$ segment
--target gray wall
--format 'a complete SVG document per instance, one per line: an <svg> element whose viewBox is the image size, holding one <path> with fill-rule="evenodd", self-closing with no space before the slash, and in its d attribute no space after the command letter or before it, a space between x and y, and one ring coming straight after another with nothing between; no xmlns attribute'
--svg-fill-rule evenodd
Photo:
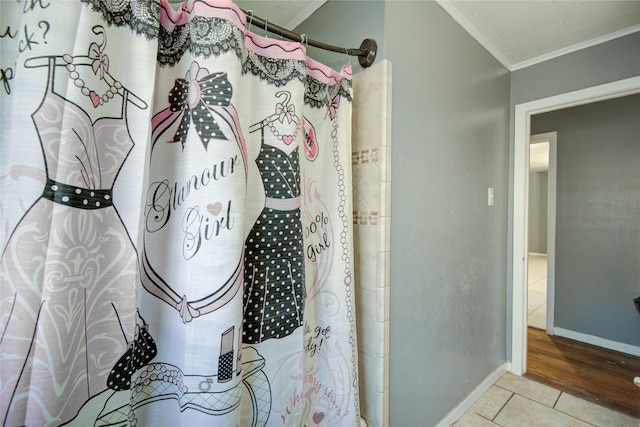
<svg viewBox="0 0 640 427"><path fill-rule="evenodd" d="M640 296L640 94L532 116L531 123L532 133L558 131L557 166L556 274L555 326L570 330L636 346L640 345L640 319L632 302L633 298Z"/></svg>
<svg viewBox="0 0 640 427"><path fill-rule="evenodd" d="M522 103L555 95L611 82L640 75L640 31L632 34L549 60L511 73L511 100L512 106Z"/></svg>
<svg viewBox="0 0 640 427"><path fill-rule="evenodd" d="M305 34L312 39L335 46L349 48L359 48L364 39L374 39L378 45L378 51L376 59L384 58L384 19L385 1L378 1L329 0L310 17L297 28L296 32ZM309 45L307 52L309 56L337 70L349 62L349 56L319 49ZM363 69L359 64L357 57L353 57L350 61L355 74Z"/></svg>
<svg viewBox="0 0 640 427"><path fill-rule="evenodd" d="M626 36L537 64L511 73L510 144L510 153L514 152L514 121L513 116L515 105L552 96L640 75L640 31ZM511 361L511 349L512 281L512 266L511 259L507 260L507 278L508 282L507 293L507 318L507 358ZM513 239L513 200L511 196L508 208L508 253L512 253ZM513 196L513 155L509 156L509 194Z"/></svg>
<svg viewBox="0 0 640 427"><path fill-rule="evenodd" d="M505 359L507 182L509 110L509 73L459 26L433 1L391 1L330 1L298 29L319 40L335 40L340 46L372 35L383 18L383 32L377 40L385 58L393 63L392 180L390 358L390 425L412 427L433 426L461 401ZM487 207L487 187L495 187L495 206Z"/></svg>
<svg viewBox="0 0 640 427"><path fill-rule="evenodd" d="M548 172L531 172L529 175L529 201L528 224L528 251L534 253L543 254L547 254L548 213Z"/></svg>
<svg viewBox="0 0 640 427"><path fill-rule="evenodd" d="M429 426L435 424L503 360L505 352L510 360L511 332L511 266L508 258L513 242L512 224L513 208L513 111L515 104L640 75L640 32L516 71L510 74L493 59L434 2L331 1L309 19L318 30L313 32L305 24L300 28L311 37L320 40L339 40L338 44L356 43L382 29L383 35L375 36L383 56L393 62L393 132L391 304L391 424L399 426ZM486 189L489 185L495 188L496 206L486 208Z"/></svg>
<svg viewBox="0 0 640 427"><path fill-rule="evenodd" d="M390 358L391 426L433 426L505 360L505 314L506 236L509 73L435 3L394 1L386 4L385 35L385 55L393 64L393 120L392 189ZM495 187L495 206L487 207L487 187Z"/></svg>

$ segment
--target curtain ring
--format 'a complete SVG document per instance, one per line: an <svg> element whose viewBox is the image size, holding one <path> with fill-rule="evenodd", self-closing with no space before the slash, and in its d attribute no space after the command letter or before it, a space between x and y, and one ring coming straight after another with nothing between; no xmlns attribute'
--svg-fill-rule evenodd
<svg viewBox="0 0 640 427"><path fill-rule="evenodd" d="M300 43L307 46L308 48L308 39L306 34L300 34Z"/></svg>
<svg viewBox="0 0 640 427"><path fill-rule="evenodd" d="M348 56L348 61L347 65L350 66L351 66L351 62L352 54L353 53L351 49L347 48L345 48L345 52Z"/></svg>
<svg viewBox="0 0 640 427"><path fill-rule="evenodd" d="M264 21L265 24L264 29L266 34L265 35L266 38L268 38L268 18L265 18Z"/></svg>
<svg viewBox="0 0 640 427"><path fill-rule="evenodd" d="M247 30L249 33L251 31L251 27L254 15L253 10L247 10L247 12L249 15L249 21L248 25Z"/></svg>

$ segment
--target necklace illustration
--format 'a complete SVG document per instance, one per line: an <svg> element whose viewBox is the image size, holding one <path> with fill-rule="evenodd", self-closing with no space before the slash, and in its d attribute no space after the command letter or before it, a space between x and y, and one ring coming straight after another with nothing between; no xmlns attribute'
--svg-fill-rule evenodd
<svg viewBox="0 0 640 427"><path fill-rule="evenodd" d="M120 89L122 89L122 84L115 80L113 82L105 92L101 95L85 86L84 80L80 78L80 76L73 61L73 57L66 53L62 58L67 63L66 68L71 79L77 87L81 89L82 94L90 98L94 107L96 108L100 105L103 105L113 99L115 95L119 93Z"/></svg>
<svg viewBox="0 0 640 427"><path fill-rule="evenodd" d="M61 57L66 63L66 68L70 78L74 83L81 90L82 94L90 98L94 107L95 108L108 102L123 88L121 83L111 78L111 82L108 89L101 95L85 86L85 81L80 76L72 55L66 54ZM102 26L97 26L93 28L95 34L103 36L103 42L99 45L93 41L89 47L87 57L92 60L91 66L95 75L100 75L100 79L108 83L107 77L111 77L108 73L109 65L109 57L102 52L106 46L106 35Z"/></svg>
<svg viewBox="0 0 640 427"><path fill-rule="evenodd" d="M299 125L296 126L295 131L293 135L282 135L276 128L274 124L275 118L267 122L267 126L277 140L283 142L287 145L290 145L296 138L299 133L300 127Z"/></svg>

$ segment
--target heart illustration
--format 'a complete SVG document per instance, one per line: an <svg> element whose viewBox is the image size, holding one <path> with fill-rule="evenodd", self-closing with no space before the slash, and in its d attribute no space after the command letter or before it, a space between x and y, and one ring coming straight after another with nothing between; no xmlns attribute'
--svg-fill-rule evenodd
<svg viewBox="0 0 640 427"><path fill-rule="evenodd" d="M89 95L95 109L100 103L100 98L98 94L94 91L91 91Z"/></svg>
<svg viewBox="0 0 640 427"><path fill-rule="evenodd" d="M214 216L217 216L220 212L222 209L222 204L219 202L217 202L213 204L210 203L207 205L207 209L209 213L210 213Z"/></svg>
<svg viewBox="0 0 640 427"><path fill-rule="evenodd" d="M291 135L282 135L282 139L283 141L286 145L290 145L293 141L294 137Z"/></svg>
<svg viewBox="0 0 640 427"><path fill-rule="evenodd" d="M316 424L320 424L320 422L324 419L325 415L325 413L323 412L315 412L313 415L313 422Z"/></svg>

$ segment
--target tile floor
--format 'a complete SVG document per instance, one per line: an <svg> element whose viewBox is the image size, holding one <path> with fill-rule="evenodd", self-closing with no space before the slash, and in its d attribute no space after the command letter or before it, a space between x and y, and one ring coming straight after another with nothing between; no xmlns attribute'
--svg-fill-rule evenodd
<svg viewBox="0 0 640 427"><path fill-rule="evenodd" d="M539 426L562 427L584 426L589 427L640 427L640 420L614 411L573 396L527 378L506 373L493 384L452 427L535 427Z"/></svg>
<svg viewBox="0 0 640 427"><path fill-rule="evenodd" d="M546 302L547 282L547 256L538 254L529 254L528 265L528 325L542 329L546 329L546 312L547 306Z"/></svg>

